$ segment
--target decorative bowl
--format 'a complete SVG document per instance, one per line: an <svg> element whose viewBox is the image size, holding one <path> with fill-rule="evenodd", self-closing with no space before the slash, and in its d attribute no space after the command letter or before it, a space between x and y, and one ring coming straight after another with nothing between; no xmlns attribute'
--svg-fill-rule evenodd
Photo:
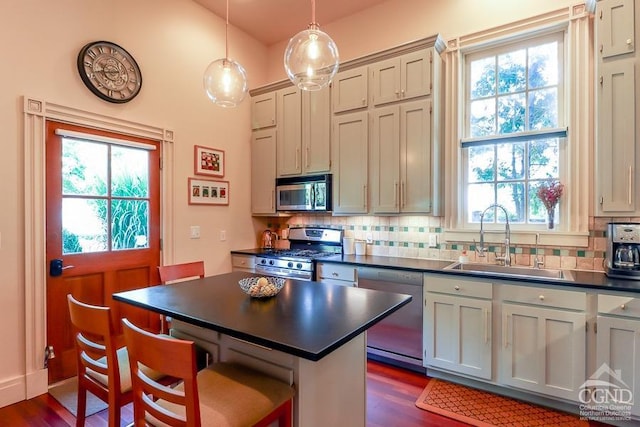
<svg viewBox="0 0 640 427"><path fill-rule="evenodd" d="M283 287L285 283L285 279L283 278L271 277L268 276L264 277L252 277L244 278L239 281L240 288L247 294L255 298L265 298L275 296Z"/></svg>

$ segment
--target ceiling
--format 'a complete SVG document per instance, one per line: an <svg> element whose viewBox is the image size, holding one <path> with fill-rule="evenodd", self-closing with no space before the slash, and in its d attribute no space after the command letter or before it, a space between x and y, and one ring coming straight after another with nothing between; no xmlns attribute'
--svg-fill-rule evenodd
<svg viewBox="0 0 640 427"><path fill-rule="evenodd" d="M311 20L312 13L311 0L229 0L229 23L245 32L268 46L280 41L288 39L300 31L306 29ZM316 21L321 27L359 11L384 2L385 0L317 0L316 5ZM193 0L224 19L226 19L226 0Z"/></svg>

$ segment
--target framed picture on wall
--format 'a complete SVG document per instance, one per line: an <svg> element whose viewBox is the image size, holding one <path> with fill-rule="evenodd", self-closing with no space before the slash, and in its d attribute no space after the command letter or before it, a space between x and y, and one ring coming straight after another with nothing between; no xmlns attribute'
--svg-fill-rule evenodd
<svg viewBox="0 0 640 427"><path fill-rule="evenodd" d="M229 205L229 182L195 178L188 178L188 204L193 205Z"/></svg>
<svg viewBox="0 0 640 427"><path fill-rule="evenodd" d="M207 147L195 145L194 148L194 173L197 175L203 175L219 177L223 177L225 173L225 169L224 165L225 159L225 155L224 151Z"/></svg>

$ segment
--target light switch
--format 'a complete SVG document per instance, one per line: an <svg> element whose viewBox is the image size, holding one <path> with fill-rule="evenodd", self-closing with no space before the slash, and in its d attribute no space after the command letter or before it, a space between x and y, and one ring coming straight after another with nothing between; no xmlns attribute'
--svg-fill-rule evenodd
<svg viewBox="0 0 640 427"><path fill-rule="evenodd" d="M221 230L220 233L220 241L226 241L226 230Z"/></svg>
<svg viewBox="0 0 640 427"><path fill-rule="evenodd" d="M200 226L191 226L190 229L190 238L193 239L199 239L200 237Z"/></svg>
<svg viewBox="0 0 640 427"><path fill-rule="evenodd" d="M434 248L432 247L437 247L437 235L435 234L429 234L429 239L428 246Z"/></svg>

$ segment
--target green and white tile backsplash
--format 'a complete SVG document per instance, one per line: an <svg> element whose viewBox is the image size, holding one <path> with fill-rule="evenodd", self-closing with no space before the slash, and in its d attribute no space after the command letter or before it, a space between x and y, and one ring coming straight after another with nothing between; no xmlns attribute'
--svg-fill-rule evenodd
<svg viewBox="0 0 640 427"><path fill-rule="evenodd" d="M346 236L365 241L369 234L374 242L367 245L367 255L450 260L456 260L465 253L472 262L476 261L475 244L469 243L443 242L442 235L443 231L441 218L428 216L398 216L394 217L364 216L295 215L287 218L270 218L267 226L276 231L283 228L299 226L323 226L343 229ZM548 246L539 246L539 255L543 257L545 268L558 268L602 271L606 248L606 233L607 223L615 219L600 217L591 217L589 223L589 247L563 247L559 249ZM533 245L518 245L511 248L511 253L515 255L515 265L532 266L536 250ZM489 253L486 261L491 262L492 258L500 254L502 246L488 246ZM640 218L625 218L620 220L640 223ZM429 241L435 236L437 247L429 247Z"/></svg>

